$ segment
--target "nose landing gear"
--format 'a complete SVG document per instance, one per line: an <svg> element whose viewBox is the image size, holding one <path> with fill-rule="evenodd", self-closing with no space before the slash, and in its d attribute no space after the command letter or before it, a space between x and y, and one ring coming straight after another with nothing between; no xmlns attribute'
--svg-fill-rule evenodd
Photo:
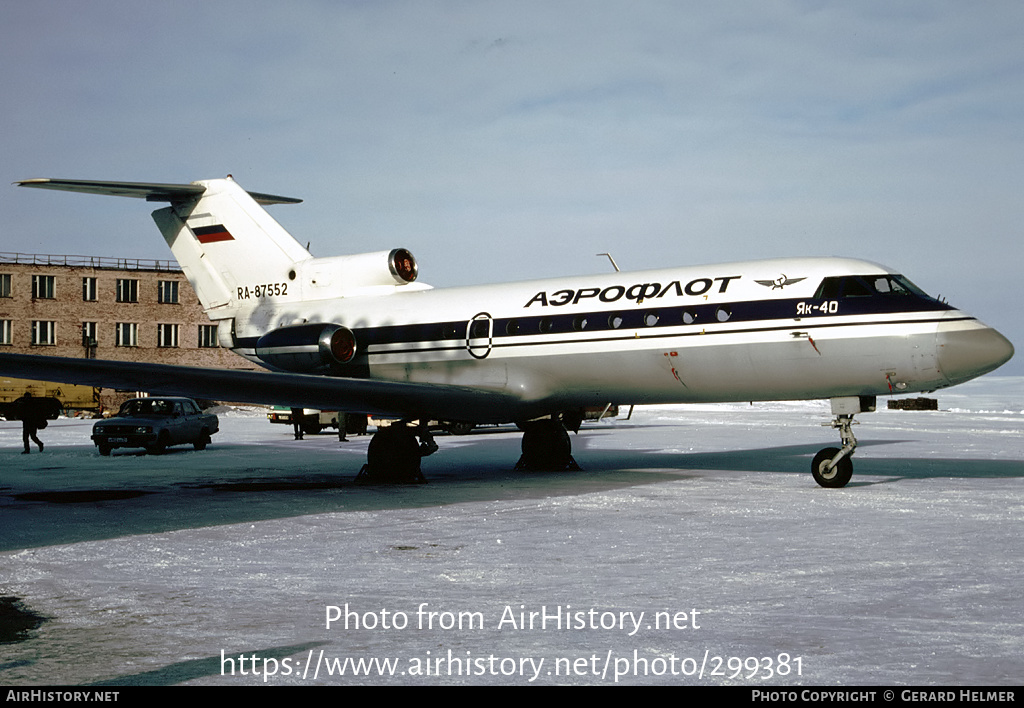
<svg viewBox="0 0 1024 708"><path fill-rule="evenodd" d="M853 465L851 457L857 446L857 441L852 429L854 413L869 412L876 410L876 398L872 396L839 397L831 400L832 413L837 417L827 425L839 430L842 448L827 447L819 451L812 461L812 475L819 486L830 488L842 488L850 481L853 471Z"/></svg>

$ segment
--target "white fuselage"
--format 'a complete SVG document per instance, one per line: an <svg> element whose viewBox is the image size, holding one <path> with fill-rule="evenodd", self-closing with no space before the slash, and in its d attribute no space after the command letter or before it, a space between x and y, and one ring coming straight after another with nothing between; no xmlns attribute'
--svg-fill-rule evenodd
<svg viewBox="0 0 1024 708"><path fill-rule="evenodd" d="M553 410L593 405L824 398L934 390L975 376L988 364L945 357L945 348L981 338L998 349L1002 337L973 318L920 293L829 294L818 292L824 280L856 276L885 276L891 271L864 261L830 258L771 260L443 289L394 290L391 295L309 298L311 288L295 287L294 298L256 297L234 317L234 351L258 362L253 342L268 331L304 323L335 323L354 332L365 377L396 381L456 385L503 392Z"/></svg>

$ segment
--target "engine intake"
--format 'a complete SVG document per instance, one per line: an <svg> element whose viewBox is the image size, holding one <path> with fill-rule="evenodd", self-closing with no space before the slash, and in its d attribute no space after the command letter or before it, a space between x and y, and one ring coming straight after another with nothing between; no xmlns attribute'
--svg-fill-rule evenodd
<svg viewBox="0 0 1024 708"><path fill-rule="evenodd" d="M342 325L334 324L314 323L283 327L260 337L256 344L255 353L260 360L277 369L298 373L315 373L330 369L335 366L349 364L354 360L358 351L356 339L352 331Z"/></svg>
<svg viewBox="0 0 1024 708"><path fill-rule="evenodd" d="M401 248L391 250L388 256L390 270L393 276L402 283L410 283L416 280L418 273L418 266L415 259L409 250Z"/></svg>

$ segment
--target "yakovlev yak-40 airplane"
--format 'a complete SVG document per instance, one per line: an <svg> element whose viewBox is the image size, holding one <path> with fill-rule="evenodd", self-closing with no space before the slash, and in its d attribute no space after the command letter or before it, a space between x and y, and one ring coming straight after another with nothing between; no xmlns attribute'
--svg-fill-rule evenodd
<svg viewBox="0 0 1024 708"><path fill-rule="evenodd" d="M522 467L560 470L574 466L566 426L577 429L583 408L631 404L830 399L842 446L824 448L812 461L812 474L820 486L842 487L850 480L856 440L851 429L854 414L873 410L878 395L929 391L961 383L997 368L1014 354L1009 340L971 316L924 293L903 276L871 262L833 258L769 260L585 276L437 290L419 282L416 261L406 249L315 259L260 206L301 200L245 191L229 177L181 185L44 179L18 181L21 186L130 197L170 203L152 215L210 318L217 322L220 344L268 369L270 373L20 355L0 355L0 371L8 375L218 399L378 414L421 421L420 425L383 427L371 441L364 473L372 480L420 478L420 455L436 449L424 422L430 419L479 423L524 422Z"/></svg>

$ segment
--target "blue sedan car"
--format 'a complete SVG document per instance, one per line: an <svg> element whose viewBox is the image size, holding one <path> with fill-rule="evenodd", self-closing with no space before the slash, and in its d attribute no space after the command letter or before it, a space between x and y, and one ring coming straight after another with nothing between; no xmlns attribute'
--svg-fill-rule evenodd
<svg viewBox="0 0 1024 708"><path fill-rule="evenodd" d="M126 448L141 447L154 454L162 453L167 447L183 444L192 444L196 450L204 450L211 441L211 436L219 431L219 421L216 414L202 412L194 400L188 398L166 397L148 397L128 400L123 404L115 417L95 423L91 437L101 455L109 455L114 448Z"/></svg>

